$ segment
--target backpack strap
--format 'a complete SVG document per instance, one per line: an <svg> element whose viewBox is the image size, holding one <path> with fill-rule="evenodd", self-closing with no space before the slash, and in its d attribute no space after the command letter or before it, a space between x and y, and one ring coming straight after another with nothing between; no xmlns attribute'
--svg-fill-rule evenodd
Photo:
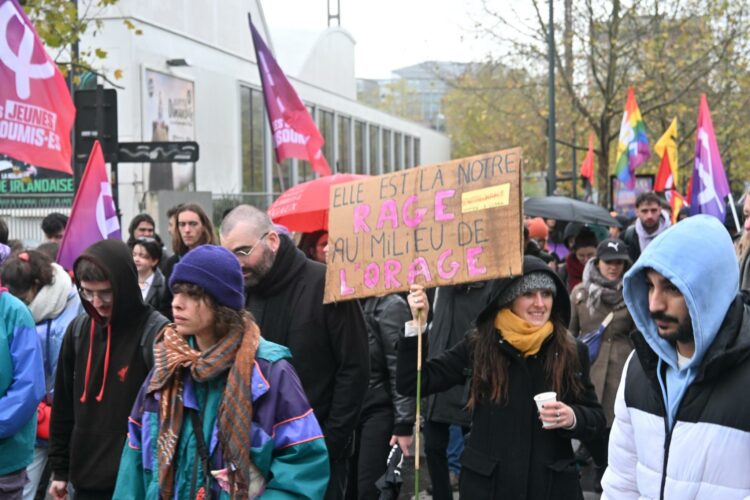
<svg viewBox="0 0 750 500"><path fill-rule="evenodd" d="M88 314L84 312L75 317L71 323L70 327L72 331L74 346L74 351L76 358L77 358L83 339L84 335L83 330L85 326L86 319L89 318Z"/></svg>

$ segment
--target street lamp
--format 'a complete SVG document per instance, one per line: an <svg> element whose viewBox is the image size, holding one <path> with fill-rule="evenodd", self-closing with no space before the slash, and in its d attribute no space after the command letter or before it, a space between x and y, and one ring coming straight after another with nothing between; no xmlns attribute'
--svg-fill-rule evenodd
<svg viewBox="0 0 750 500"><path fill-rule="evenodd" d="M555 113L555 69L554 46L554 29L553 0L549 0L548 42L548 88L549 104L548 127L548 162L547 185L547 196L553 195L556 188L556 132L555 128L556 124Z"/></svg>

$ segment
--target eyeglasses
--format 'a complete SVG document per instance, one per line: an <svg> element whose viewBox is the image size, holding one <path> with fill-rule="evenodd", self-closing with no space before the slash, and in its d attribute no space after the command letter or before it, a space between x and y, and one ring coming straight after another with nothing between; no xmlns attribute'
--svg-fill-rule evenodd
<svg viewBox="0 0 750 500"><path fill-rule="evenodd" d="M235 255L243 257L249 257L253 252L260 244L263 240L271 232L265 232L259 239L256 244L251 247L247 250L241 248L234 250Z"/></svg>
<svg viewBox="0 0 750 500"><path fill-rule="evenodd" d="M111 289L105 290L96 291L83 288L79 288L79 292L84 299L90 302L94 300L94 298L98 296L100 301L104 303L111 303L113 300L113 292Z"/></svg>

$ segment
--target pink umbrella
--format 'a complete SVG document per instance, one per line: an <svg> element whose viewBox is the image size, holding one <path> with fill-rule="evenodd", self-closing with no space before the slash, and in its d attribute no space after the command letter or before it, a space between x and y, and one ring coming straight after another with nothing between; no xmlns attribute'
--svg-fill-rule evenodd
<svg viewBox="0 0 750 500"><path fill-rule="evenodd" d="M365 175L349 174L336 174L329 176L325 176L293 186L278 197L266 211L274 223L284 225L291 231L308 233L315 231L328 229L328 214L330 189L332 185L350 182L369 177Z"/></svg>

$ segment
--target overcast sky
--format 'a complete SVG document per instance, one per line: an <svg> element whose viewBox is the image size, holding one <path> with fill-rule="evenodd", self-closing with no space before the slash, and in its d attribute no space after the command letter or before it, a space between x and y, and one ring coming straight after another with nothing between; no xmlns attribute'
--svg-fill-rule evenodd
<svg viewBox="0 0 750 500"><path fill-rule="evenodd" d="M476 38L473 29L481 5L480 0L341 0L341 26L349 31L356 41L355 52L355 75L359 78L388 78L392 70L428 60L439 60L464 62L484 59L491 47L487 41ZM319 32L327 28L327 0L261 0L268 25L273 33L275 28L296 29ZM330 0L334 9L337 0Z"/></svg>

